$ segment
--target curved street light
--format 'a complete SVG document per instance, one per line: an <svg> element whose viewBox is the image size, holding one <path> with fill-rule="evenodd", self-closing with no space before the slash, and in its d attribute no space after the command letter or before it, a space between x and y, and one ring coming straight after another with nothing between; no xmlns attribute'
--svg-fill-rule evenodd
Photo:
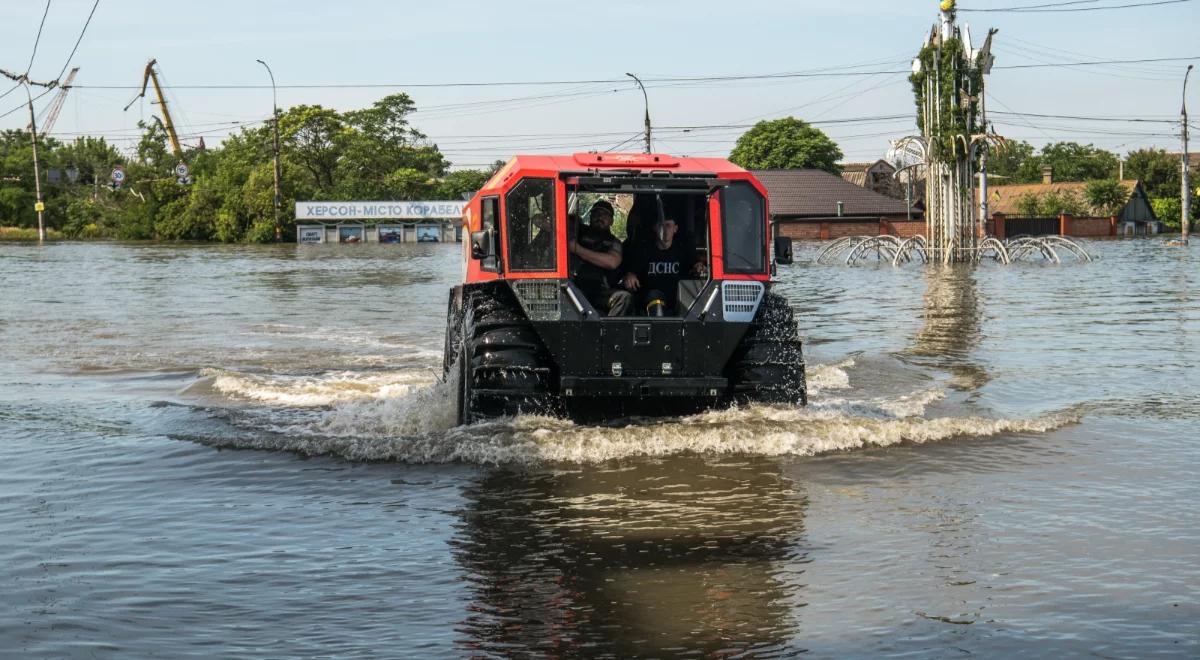
<svg viewBox="0 0 1200 660"><path fill-rule="evenodd" d="M279 113L277 104L276 85L273 73L265 61L261 59L255 60L266 68L271 79L273 104L273 140L274 162L273 166L274 174L274 214L275 236L276 243L281 240L280 208L281 204L281 177L279 131Z"/></svg>
<svg viewBox="0 0 1200 660"><path fill-rule="evenodd" d="M645 88L641 80L633 74L627 72L625 75L634 79L637 83L643 93L645 105L645 153L652 153L651 139L651 123L648 106L648 96Z"/></svg>

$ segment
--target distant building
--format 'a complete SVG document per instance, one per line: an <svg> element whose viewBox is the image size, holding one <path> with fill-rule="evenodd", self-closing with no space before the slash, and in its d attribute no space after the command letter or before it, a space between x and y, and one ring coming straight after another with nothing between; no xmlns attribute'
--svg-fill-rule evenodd
<svg viewBox="0 0 1200 660"><path fill-rule="evenodd" d="M874 192L825 171L810 169L788 169L784 170L759 170L752 173L768 188L770 213L777 235L800 239L830 239L844 236L888 234L906 237L925 232L923 217L917 209L910 212L904 201Z"/></svg>
<svg viewBox="0 0 1200 660"><path fill-rule="evenodd" d="M1118 213L1111 216L1097 216L1093 213L1088 216L1071 218L1071 223L1054 225L1050 218L1037 218L1026 216L1021 213L1022 200L1028 196L1041 196L1051 192L1072 195L1086 202L1086 182L1054 182L1051 172L1043 172L1043 183L1010 185L990 185L988 189L990 219L992 223L992 232L1002 237L1028 233L1059 233L1078 236L1157 234L1162 229L1140 181L1126 180L1119 182L1128 192L1128 199ZM1034 229L1041 226L1060 227L1057 231L1043 231ZM999 229L995 219L1002 215L1005 219L1003 230ZM1083 231L1086 221L1097 226L1094 230ZM1075 231L1062 230L1073 223L1079 227ZM1099 220L1107 221L1106 228L1102 233Z"/></svg>
<svg viewBox="0 0 1200 660"><path fill-rule="evenodd" d="M862 163L844 163L839 165L842 171L842 178L848 182L871 191L881 194L900 199L904 198L904 191L899 182L895 179L896 167L882 159L874 162Z"/></svg>
<svg viewBox="0 0 1200 660"><path fill-rule="evenodd" d="M462 215L465 205L463 201L296 201L297 243L386 243L453 242L462 240Z"/></svg>

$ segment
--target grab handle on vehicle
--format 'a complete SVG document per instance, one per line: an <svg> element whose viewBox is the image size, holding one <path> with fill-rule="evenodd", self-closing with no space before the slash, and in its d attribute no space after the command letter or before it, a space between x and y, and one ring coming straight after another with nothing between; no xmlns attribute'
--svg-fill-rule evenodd
<svg viewBox="0 0 1200 660"><path fill-rule="evenodd" d="M700 314L701 320L705 320L709 313L715 301L717 295L720 289L719 286L714 286L713 290L706 302Z"/></svg>
<svg viewBox="0 0 1200 660"><path fill-rule="evenodd" d="M568 284L563 284L563 289L579 313L586 318L590 316L591 310L585 310L575 294Z"/></svg>

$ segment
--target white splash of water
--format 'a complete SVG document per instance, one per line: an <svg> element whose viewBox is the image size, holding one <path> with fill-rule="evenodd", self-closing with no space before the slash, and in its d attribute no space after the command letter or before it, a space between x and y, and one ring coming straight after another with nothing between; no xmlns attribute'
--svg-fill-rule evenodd
<svg viewBox="0 0 1200 660"><path fill-rule="evenodd" d="M628 457L662 457L684 453L777 456L806 456L907 443L921 444L963 437L984 437L1007 433L1044 433L1078 421L1077 415L1053 414L1026 420L987 419L982 417L882 419L852 416L834 411L764 407L745 409L721 411L651 424L632 424L621 427L592 427L554 418L530 416L498 420L465 427L395 436L384 433L340 436L306 433L258 434L228 442L239 447L336 455L352 460L391 460L415 463L439 463L459 461L484 464L596 463Z"/></svg>
<svg viewBox="0 0 1200 660"><path fill-rule="evenodd" d="M715 411L682 418L605 427L581 425L563 419L535 416L496 420L465 427L456 427L458 379L437 383L430 374L407 372L360 375L340 374L314 378L233 375L223 371L214 381L218 389L288 406L293 399L331 406L326 410L284 420L269 416L268 432L212 442L239 447L337 455L352 460L392 460L416 463L448 462L541 464L547 462L592 463L637 456L658 457L684 453L812 456L823 453L1021 432L1044 433L1079 420L1072 414L1053 414L1025 420L991 419L976 416L923 418L927 406L946 397L939 388L887 399L852 400L819 398L807 408L756 406ZM854 363L848 360L834 365L815 365L810 372L827 389L850 389L848 370Z"/></svg>
<svg viewBox="0 0 1200 660"><path fill-rule="evenodd" d="M834 364L821 364L811 365L807 368L806 379L809 395L818 394L825 391L850 389L850 378L847 370L855 366L855 361L850 358Z"/></svg>
<svg viewBox="0 0 1200 660"><path fill-rule="evenodd" d="M413 370L365 373L359 372L337 372L315 375L250 374L218 369L203 369L200 375L204 378L209 378L213 389L232 398L295 407L319 407L341 402L367 399L388 400L402 399L434 382L435 378L431 371Z"/></svg>

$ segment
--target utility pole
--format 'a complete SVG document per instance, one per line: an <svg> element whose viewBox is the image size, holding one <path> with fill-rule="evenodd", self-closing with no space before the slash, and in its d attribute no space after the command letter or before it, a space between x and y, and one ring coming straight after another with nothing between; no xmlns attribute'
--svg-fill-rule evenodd
<svg viewBox="0 0 1200 660"><path fill-rule="evenodd" d="M276 242L281 242L282 236L280 218L281 196L281 176L279 130L279 113L277 104L276 87L274 76L269 66L261 59L255 60L268 70L272 85L273 111L273 142L274 162L273 166L274 174L274 214L275 236Z"/></svg>
<svg viewBox="0 0 1200 660"><path fill-rule="evenodd" d="M626 73L627 76L633 78L637 83L643 93L645 105L645 119L644 123L645 137L645 153L648 154L652 153L651 121L648 106L648 96L642 82L638 77L631 73Z"/></svg>
<svg viewBox="0 0 1200 660"><path fill-rule="evenodd" d="M989 147L986 141L982 144L982 150L980 156L980 172L979 179L980 199L979 218L980 228L979 234L980 238L987 237L987 223L989 219L988 174L987 170ZM986 78L981 76L981 86L979 94L981 115L981 124L985 134L989 132L986 117Z"/></svg>
<svg viewBox="0 0 1200 660"><path fill-rule="evenodd" d="M28 84L24 84L27 94L30 119L30 133L32 144L32 151L34 167L36 199L35 208L38 220L38 232L39 242L44 242L46 237L43 215L45 206L42 197L40 182L40 170L38 154L37 128L32 99Z"/></svg>
<svg viewBox="0 0 1200 660"><path fill-rule="evenodd" d="M1182 137L1182 155L1181 159L1182 175L1182 192L1181 196L1182 204L1181 222L1182 234L1181 242L1184 246L1188 245L1190 228L1190 209L1191 199L1188 146L1188 120L1186 104L1186 96L1187 82L1194 65L1189 65L1185 74L1183 86L1183 101L1181 113Z"/></svg>

